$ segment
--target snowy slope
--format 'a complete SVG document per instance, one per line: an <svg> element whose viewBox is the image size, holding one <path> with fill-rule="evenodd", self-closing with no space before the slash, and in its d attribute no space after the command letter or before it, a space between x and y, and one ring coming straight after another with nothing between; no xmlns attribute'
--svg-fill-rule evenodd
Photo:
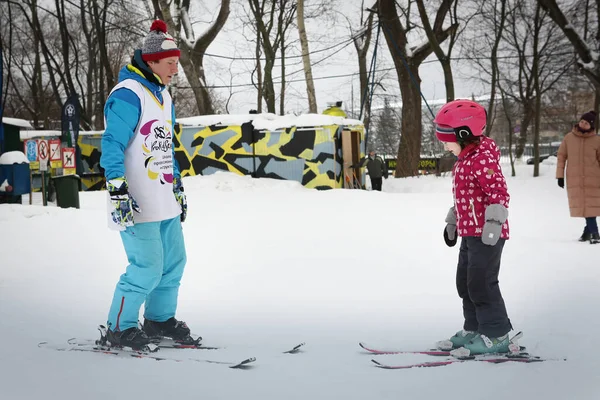
<svg viewBox="0 0 600 400"><path fill-rule="evenodd" d="M500 281L513 326L525 334L521 342L531 352L544 357L569 359L528 365L467 363L431 369L388 371L375 368L357 342L422 349L462 328L461 303L453 286L458 247L446 248L442 238L443 220L451 203L450 178L427 177L384 181L384 193L345 190L319 191L304 189L297 183L265 179L257 180L225 173L204 177L184 178L190 214L184 225L189 261L180 292L178 316L210 344L228 346L223 351L184 350L174 355L180 358L206 358L237 361L250 356L258 357L254 368L243 372L212 364L113 358L92 353L60 352L37 348L38 341L64 343L69 337L96 338L96 325L104 323L116 281L125 268L125 257L118 234L106 228L104 192L81 193L81 210L51 207L0 205L0 399L104 399L108 398L179 399L405 399L598 399L600 358L589 350L597 348L600 300L600 246L577 243L584 221L569 218L566 193L555 185L553 165L543 165L541 178L531 178L532 166L519 166L517 178L509 178L511 238L505 248ZM431 361L427 356L377 356L387 362ZM292 356L280 352L302 341L307 343L303 352Z"/></svg>

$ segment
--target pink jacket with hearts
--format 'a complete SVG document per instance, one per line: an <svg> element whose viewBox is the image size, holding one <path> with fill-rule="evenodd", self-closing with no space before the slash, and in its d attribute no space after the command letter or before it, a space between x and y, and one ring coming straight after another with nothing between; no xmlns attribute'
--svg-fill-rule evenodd
<svg viewBox="0 0 600 400"><path fill-rule="evenodd" d="M508 208L510 197L507 189L507 185L500 166L500 152L494 141L487 137L483 136L479 144L470 144L461 152L453 168L453 191L457 221L457 231L459 236L481 236L485 219L485 210L489 204L500 204ZM508 220L503 224L501 237L505 239L509 238Z"/></svg>

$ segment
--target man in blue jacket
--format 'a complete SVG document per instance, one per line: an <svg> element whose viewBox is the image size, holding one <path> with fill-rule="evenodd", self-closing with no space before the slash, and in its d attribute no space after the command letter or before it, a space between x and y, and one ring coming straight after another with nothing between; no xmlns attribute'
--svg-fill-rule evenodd
<svg viewBox="0 0 600 400"><path fill-rule="evenodd" d="M186 253L181 223L186 219L187 204L172 143L175 120L174 106L166 87L177 72L180 52L163 21L158 20L153 23L141 49L135 51L131 63L121 69L118 82L111 92L104 109L106 128L102 140L101 164L104 169L109 197L109 226L119 230L129 264L117 284L109 314L107 338L112 345L143 349L153 337L169 337L176 341L191 342L190 330L184 322L175 319L179 286L186 261ZM139 309L145 303L143 330L138 327Z"/></svg>

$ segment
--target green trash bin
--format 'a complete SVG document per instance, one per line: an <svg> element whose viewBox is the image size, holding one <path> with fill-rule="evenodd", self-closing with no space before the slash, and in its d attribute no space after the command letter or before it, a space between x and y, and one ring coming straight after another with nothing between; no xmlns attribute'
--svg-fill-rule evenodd
<svg viewBox="0 0 600 400"><path fill-rule="evenodd" d="M80 177L77 175L64 175L62 176L58 176L52 177L56 193L56 202L58 207L65 208L80 208L79 195Z"/></svg>

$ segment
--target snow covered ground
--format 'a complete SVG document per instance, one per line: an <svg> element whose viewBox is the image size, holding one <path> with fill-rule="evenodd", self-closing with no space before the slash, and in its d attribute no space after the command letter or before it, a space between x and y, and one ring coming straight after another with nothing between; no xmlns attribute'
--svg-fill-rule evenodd
<svg viewBox="0 0 600 400"><path fill-rule="evenodd" d="M233 370L217 364L117 358L93 353L63 352L37 348L38 342L64 343L68 338L97 338L96 325L104 323L114 287L127 262L117 233L106 229L105 192L81 192L81 210L34 206L0 205L0 399L7 399L205 399L499 399L598 399L600 395L598 344L600 297L600 247L577 242L584 221L569 218L566 193L556 185L553 165L542 165L540 178L532 178L532 166L522 165L509 181L511 238L505 247L500 282L514 328L525 332L521 342L532 353L547 358L568 359L534 364L503 364L465 363L436 368L389 371L375 368L357 342L424 350L462 327L461 303L453 286L458 247L448 249L441 238L445 215L451 203L451 177L425 177L384 181L384 193L346 190L319 191L304 189L298 183L265 179L257 180L225 173L204 177L184 178L190 214L184 225L189 260L180 291L178 316L209 344L227 346L219 351L178 350L172 357L238 361L254 355L258 360L250 370ZM437 360L429 356L376 356L388 363ZM303 352L293 355L280 353L299 342L307 342Z"/></svg>

